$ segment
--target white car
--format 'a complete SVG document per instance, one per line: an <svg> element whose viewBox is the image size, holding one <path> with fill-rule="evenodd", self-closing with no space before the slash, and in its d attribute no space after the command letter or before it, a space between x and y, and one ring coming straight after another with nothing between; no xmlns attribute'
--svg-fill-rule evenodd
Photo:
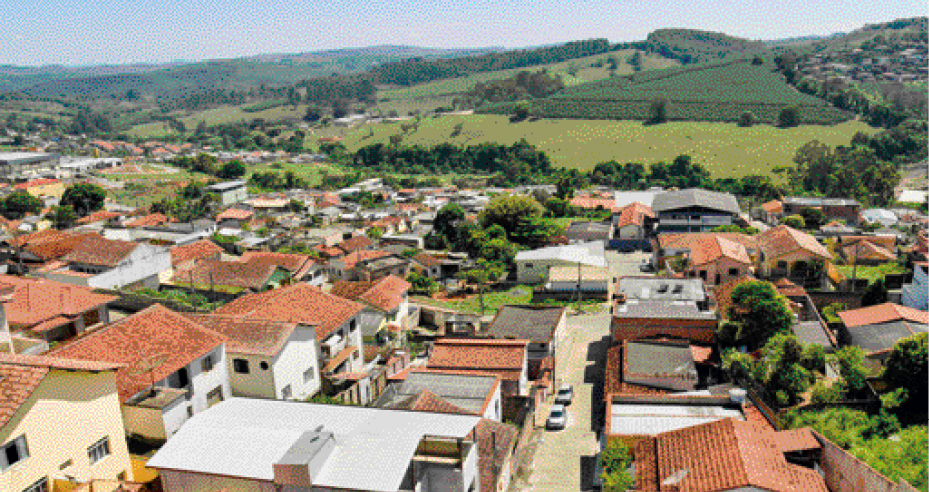
<svg viewBox="0 0 929 492"><path fill-rule="evenodd" d="M556 404L551 407L550 414L546 422L546 428L552 430L565 428L567 421L567 410L565 406L561 404Z"/></svg>
<svg viewBox="0 0 929 492"><path fill-rule="evenodd" d="M573 388L571 384L563 384L559 388L554 400L554 403L557 404L570 405L573 399Z"/></svg>

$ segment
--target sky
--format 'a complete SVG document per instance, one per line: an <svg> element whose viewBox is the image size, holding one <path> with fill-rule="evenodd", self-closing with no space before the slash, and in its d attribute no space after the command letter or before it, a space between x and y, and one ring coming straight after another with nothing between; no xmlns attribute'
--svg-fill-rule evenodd
<svg viewBox="0 0 929 492"><path fill-rule="evenodd" d="M404 0L304 0L261 0L252 2L217 0L1 0L0 5L0 64L31 65L60 64L68 66L110 63L145 63L239 57L267 53L294 53L327 49L393 44L446 48L501 46L515 48L592 38L605 37L614 42L640 40L655 29L670 27L705 29L753 39L772 39L852 30L865 24L928 14L926 0L792 0L749 2L742 0L561 1L549 0L452 0L441 3Z"/></svg>

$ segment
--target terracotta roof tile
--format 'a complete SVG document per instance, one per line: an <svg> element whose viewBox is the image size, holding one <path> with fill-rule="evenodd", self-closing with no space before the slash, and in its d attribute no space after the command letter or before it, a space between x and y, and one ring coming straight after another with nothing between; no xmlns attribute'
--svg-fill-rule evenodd
<svg viewBox="0 0 929 492"><path fill-rule="evenodd" d="M795 251L802 250L822 259L829 259L833 257L824 246L811 235L784 225L780 225L760 233L757 237L760 248L769 259L774 259Z"/></svg>
<svg viewBox="0 0 929 492"><path fill-rule="evenodd" d="M716 233L708 232L706 233L663 233L658 235L657 240L661 248L666 249L680 249L687 250L691 249L702 241L707 237L717 237L726 239L741 244L747 251L757 251L759 246L756 236L751 236L740 233Z"/></svg>
<svg viewBox="0 0 929 492"><path fill-rule="evenodd" d="M107 221L123 217L127 214L126 213L101 210L79 219L78 218L77 224L91 224L93 223Z"/></svg>
<svg viewBox="0 0 929 492"><path fill-rule="evenodd" d="M751 260L747 252L745 247L741 244L719 236L703 236L696 243L692 245L690 255L693 266L699 266L714 262L722 258L727 258L740 263L747 264L751 264Z"/></svg>
<svg viewBox="0 0 929 492"><path fill-rule="evenodd" d="M406 399L389 406L389 408L400 410L405 410L447 414L474 415L474 413L457 406L445 400L428 389L424 389Z"/></svg>
<svg viewBox="0 0 929 492"><path fill-rule="evenodd" d="M609 198L577 197L575 197L570 200L570 205L580 208L589 209L596 209L600 208L614 212L619 211L621 207L617 207L615 199Z"/></svg>
<svg viewBox="0 0 929 492"><path fill-rule="evenodd" d="M802 297L808 295L806 291L803 287L797 285L786 278L781 278L774 282L773 284L778 291L786 297Z"/></svg>
<svg viewBox="0 0 929 492"><path fill-rule="evenodd" d="M269 252L252 252L250 251L243 254L238 261L244 263L265 263L275 265L289 272L296 278L301 278L315 263L312 257L307 255Z"/></svg>
<svg viewBox="0 0 929 492"><path fill-rule="evenodd" d="M215 220L220 221L229 219L230 220L245 220L253 216L253 212L249 210L240 209L236 208L231 208L224 211L217 215Z"/></svg>
<svg viewBox="0 0 929 492"><path fill-rule="evenodd" d="M69 263L78 263L101 266L114 267L130 255L139 245L138 243L118 240L111 240L100 237L88 237L74 248L71 252L64 256L62 260Z"/></svg>
<svg viewBox="0 0 929 492"><path fill-rule="evenodd" d="M272 357L279 353L297 326L297 323L284 322L269 320L212 314L202 314L184 313L185 317L209 329L219 333L227 337L226 347L228 352L240 353Z"/></svg>
<svg viewBox="0 0 929 492"><path fill-rule="evenodd" d="M783 203L778 200L772 200L761 205L761 207L765 212L771 214L778 214L783 213Z"/></svg>
<svg viewBox="0 0 929 492"><path fill-rule="evenodd" d="M440 339L434 343L431 355L426 366L431 369L441 369L474 370L496 374L507 380L518 380L526 363L527 348L529 341L525 340L465 339Z"/></svg>
<svg viewBox="0 0 929 492"><path fill-rule="evenodd" d="M252 317L313 325L317 325L317 340L323 340L363 309L363 305L322 291L316 287L307 284L300 283L264 292L241 297L219 308L216 314Z"/></svg>
<svg viewBox="0 0 929 492"><path fill-rule="evenodd" d="M389 252L377 250L362 250L358 251L355 251L338 259L344 263L346 269L350 269L354 268L356 264L363 261L381 258L386 256L390 256Z"/></svg>
<svg viewBox="0 0 929 492"><path fill-rule="evenodd" d="M374 281L362 281L358 282L344 281L339 281L334 284L330 293L345 298L363 302L385 312L389 312L398 308L404 299L404 294L408 292L412 285L403 279L395 275L390 275Z"/></svg>
<svg viewBox="0 0 929 492"><path fill-rule="evenodd" d="M442 261L438 257L425 253L420 253L411 258L416 262L425 267L429 268L442 265Z"/></svg>
<svg viewBox="0 0 929 492"><path fill-rule="evenodd" d="M604 398L608 403L611 399L612 395L660 395L672 392L664 389L647 387L623 382L622 373L622 365L623 361L622 352L622 345L615 345L607 350L607 358L605 366L604 387Z"/></svg>
<svg viewBox="0 0 929 492"><path fill-rule="evenodd" d="M142 311L104 327L85 334L51 352L56 357L124 364L117 374L117 384L120 400L124 402L136 394L151 386L151 380L160 381L226 342L225 336L208 329L163 306L157 304Z"/></svg>
<svg viewBox="0 0 929 492"><path fill-rule="evenodd" d="M132 220L128 221L123 224L126 227L134 228L156 226L171 222L173 222L173 219L160 213L155 213L136 218Z"/></svg>
<svg viewBox="0 0 929 492"><path fill-rule="evenodd" d="M4 303L7 319L13 328L25 329L59 316L72 318L115 301L118 297L96 293L86 287L68 284L42 279L35 279L5 275L0 275L0 286L6 285L13 289L11 302Z"/></svg>
<svg viewBox="0 0 929 492"><path fill-rule="evenodd" d="M813 450L818 450L822 447L809 428L800 428L781 431L775 433L774 438L778 449L783 453Z"/></svg>
<svg viewBox="0 0 929 492"><path fill-rule="evenodd" d="M713 289L713 295L715 299L717 307L716 311L718 312L720 316L727 318L729 309L732 305L731 295L734 289L739 285L745 282L757 280L756 278L750 275L742 275L744 276L737 277L717 286Z"/></svg>
<svg viewBox="0 0 929 492"><path fill-rule="evenodd" d="M80 233L67 231L54 235L47 235L33 240L27 243L22 249L44 261L48 261L61 258L73 251L79 245L85 240L89 238L103 238L96 233Z"/></svg>
<svg viewBox="0 0 929 492"><path fill-rule="evenodd" d="M929 312L919 310L891 303L885 303L877 305L841 312L837 314L847 328L866 325L883 323L898 320L904 320L924 324L929 324Z"/></svg>
<svg viewBox="0 0 929 492"><path fill-rule="evenodd" d="M261 290L270 280L278 268L275 264L258 262L244 263L236 261L204 260L199 262L190 269L177 271L170 280L177 285L187 285L192 282L197 288L204 289L215 287L231 287L240 289Z"/></svg>
<svg viewBox="0 0 929 492"><path fill-rule="evenodd" d="M627 205L621 209L618 225L620 227L624 227L630 225L636 225L640 226L644 225L645 219L646 217L653 218L655 217L650 207L638 202L634 202Z"/></svg>
<svg viewBox="0 0 929 492"><path fill-rule="evenodd" d="M515 446L517 437L517 430L509 425L489 419L482 419L475 427L475 437L478 447L478 464L480 476L480 492L493 492L497 490L496 484L508 455Z"/></svg>
<svg viewBox="0 0 929 492"><path fill-rule="evenodd" d="M873 243L869 241L862 241L859 243L844 245L841 250L844 257L854 260L860 260L893 261L897 259L897 255L893 252L882 246Z"/></svg>
<svg viewBox="0 0 929 492"><path fill-rule="evenodd" d="M206 238L192 243L180 246L176 246L170 249L172 265L176 267L187 262L205 259L214 259L218 260L223 251L222 248Z"/></svg>
<svg viewBox="0 0 929 492"><path fill-rule="evenodd" d="M0 362L0 427L5 426L36 389L49 371L48 367L28 366Z"/></svg>

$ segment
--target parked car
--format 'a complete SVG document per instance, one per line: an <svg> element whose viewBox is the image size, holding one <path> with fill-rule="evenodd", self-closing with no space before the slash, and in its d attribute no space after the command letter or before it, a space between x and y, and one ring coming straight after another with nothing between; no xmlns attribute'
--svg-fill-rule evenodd
<svg viewBox="0 0 929 492"><path fill-rule="evenodd" d="M558 390L554 400L556 404L570 405L573 399L573 388L571 384L562 384Z"/></svg>
<svg viewBox="0 0 929 492"><path fill-rule="evenodd" d="M561 404L556 404L551 407L550 414L546 422L546 428L550 430L563 429L565 428L567 420L567 410L565 406Z"/></svg>
<svg viewBox="0 0 929 492"><path fill-rule="evenodd" d="M639 270L644 273L650 273L654 272L654 267L650 264L646 263L642 263L644 264L639 265Z"/></svg>

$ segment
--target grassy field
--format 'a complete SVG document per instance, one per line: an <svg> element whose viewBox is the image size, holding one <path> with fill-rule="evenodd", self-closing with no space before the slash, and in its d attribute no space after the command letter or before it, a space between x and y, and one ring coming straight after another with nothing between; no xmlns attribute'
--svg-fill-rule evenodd
<svg viewBox="0 0 929 492"><path fill-rule="evenodd" d="M284 105L261 111L249 112L244 110L255 106L252 103L240 106L226 106L197 113L180 119L189 130L195 128L201 120L209 126L232 123L260 118L270 121L276 121L288 119L299 119L303 117L306 111L306 105L301 105L296 107ZM145 138L157 138L171 133L166 122L153 122L135 126L126 133L131 136Z"/></svg>
<svg viewBox="0 0 929 492"><path fill-rule="evenodd" d="M506 290L491 292L485 292L484 297L485 315L492 315L502 306L508 304L527 304L531 302L532 298L532 291L531 287L525 286L516 286ZM445 300L438 300L426 297L416 296L413 300L417 302L454 310L473 313L480 313L480 297L476 294L465 299Z"/></svg>
<svg viewBox="0 0 929 492"><path fill-rule="evenodd" d="M792 106L797 108L801 122L820 124L834 124L850 119L851 114L828 105L821 99L800 92L788 85L771 62L755 62L744 59L641 72L629 77L615 77L570 87L545 99L533 101L531 106L535 114L547 118L570 118L636 120L648 120L651 116L651 105L657 100L667 101L666 118L670 121L717 121L736 122L744 111L751 111L758 122L774 124L783 108ZM507 114L512 112L513 104L507 103L489 107L486 112Z"/></svg>
<svg viewBox="0 0 929 492"><path fill-rule="evenodd" d="M857 131L873 134L877 132L862 122L852 121L832 126L807 126L785 129L762 125L742 129L731 123L677 122L652 126L633 121L550 119L510 123L508 117L495 115L447 115L437 118L423 118L418 130L404 137L403 145L434 145L445 141L460 145L473 145L485 142L514 143L523 138L546 152L556 166L589 170L598 162L614 159L620 162L643 162L668 161L681 154L688 154L708 168L715 177L736 177L748 174L769 174L772 168L779 165L790 165L797 149L809 141L817 139L831 146L848 143ZM328 128L317 131L310 137L341 136L350 151L377 142L388 144L390 135L402 134L399 123L364 125L353 128ZM449 136L458 122L463 125L461 134L453 139Z"/></svg>
<svg viewBox="0 0 929 492"><path fill-rule="evenodd" d="M385 113L395 109L399 114L409 114L413 111L430 111L441 106L450 106L455 96L468 91L478 83L510 77L521 71L535 72L545 70L562 76L566 85L571 86L604 79L610 77L609 70L605 67L592 66L599 60L614 56L619 60L616 73L622 75L635 73L627 61L634 51L625 50L610 53L594 55L558 63L523 68L481 73L463 77L439 80L406 88L383 90L378 93L378 109ZM655 56L645 56L643 60L643 70L661 69L679 65L676 61Z"/></svg>
<svg viewBox="0 0 929 492"><path fill-rule="evenodd" d="M857 269L852 265L837 265L838 270L848 279L852 279L855 273L858 279L867 279L869 283L882 279L889 274L901 274L906 272L905 268L896 263L887 263L879 265L858 265Z"/></svg>

